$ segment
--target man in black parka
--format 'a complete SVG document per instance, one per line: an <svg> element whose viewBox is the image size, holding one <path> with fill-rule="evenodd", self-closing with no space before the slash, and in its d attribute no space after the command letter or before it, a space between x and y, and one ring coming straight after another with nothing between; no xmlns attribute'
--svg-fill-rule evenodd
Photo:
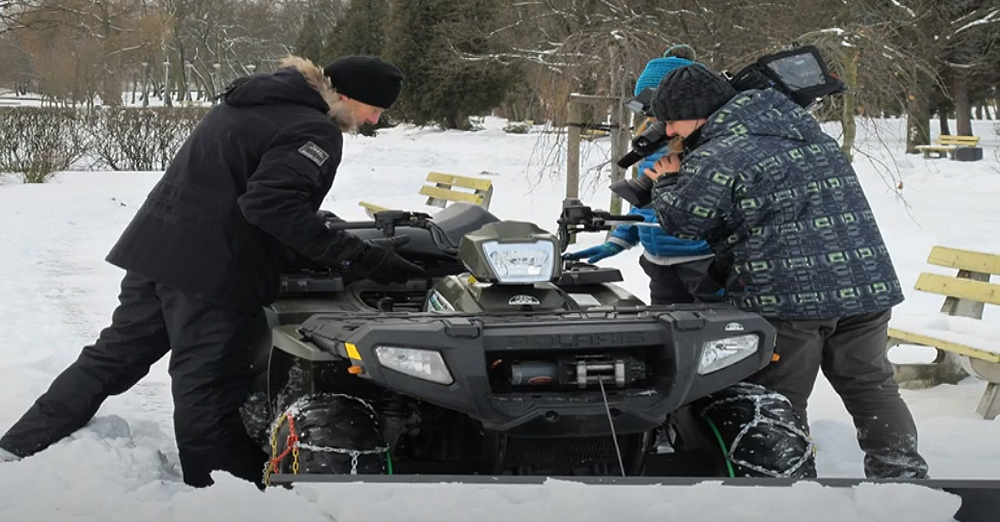
<svg viewBox="0 0 1000 522"><path fill-rule="evenodd" d="M925 478L928 465L918 451L917 430L911 414L901 397L885 349L891 309L905 299L893 263L858 177L839 145L810 114L776 89L736 92L723 77L698 64L674 70L660 82L651 104L656 118L666 123L667 135L684 137L687 152L683 159L666 155L644 174L657 181L652 189L653 203L660 226L680 239L705 239L716 254L716 270L725 276L726 297L735 307L766 317L777 329L775 353L779 358L749 380L784 394L805 422L808 399L821 369L854 419L867 477L890 478Z"/></svg>
<svg viewBox="0 0 1000 522"><path fill-rule="evenodd" d="M258 312L278 296L281 262L293 252L327 266L345 263L373 280L400 282L422 270L396 255L388 241L364 241L350 233L329 230L318 209L331 187L342 156L343 134L363 123L374 123L398 98L403 74L395 67L375 57L343 56L323 69L300 57L287 57L276 72L239 79L227 88L221 103L210 111L188 138L106 259L126 271L112 322L0 440L0 460L22 458L42 450L87 424L108 396L124 393L148 373L150 366L170 352L169 370L174 404L174 428L185 483L197 487L212 485L211 470L223 470L260 485L266 455L248 436L238 410L248 396L251 358L245 335Z"/></svg>

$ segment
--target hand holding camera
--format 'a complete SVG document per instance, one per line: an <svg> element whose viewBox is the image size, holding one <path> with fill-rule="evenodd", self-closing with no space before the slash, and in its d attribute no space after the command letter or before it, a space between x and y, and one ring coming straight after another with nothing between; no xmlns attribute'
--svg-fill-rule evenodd
<svg viewBox="0 0 1000 522"><path fill-rule="evenodd" d="M680 155L683 150L683 138L679 136L667 138L664 123L657 122L648 127L652 130L655 147L647 145L642 150L640 159L651 154L667 143L667 149L662 156L654 165L653 169L644 169L643 175L633 179L627 179L611 184L610 189L633 206L639 208L646 206L652 201L650 192L656 180L664 174L674 174L680 170ZM647 137L648 130L635 139ZM646 152L649 147L653 149ZM630 154L636 154L635 150Z"/></svg>
<svg viewBox="0 0 1000 522"><path fill-rule="evenodd" d="M643 174L655 182L661 177L665 175L673 175L678 173L680 169L681 163L680 157L678 153L668 152L658 159L652 168L648 168L644 169Z"/></svg>

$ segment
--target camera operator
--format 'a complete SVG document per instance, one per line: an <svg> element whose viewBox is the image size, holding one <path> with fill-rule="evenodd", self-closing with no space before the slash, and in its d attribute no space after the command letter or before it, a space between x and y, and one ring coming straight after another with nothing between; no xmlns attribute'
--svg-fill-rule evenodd
<svg viewBox="0 0 1000 522"><path fill-rule="evenodd" d="M916 425L900 394L884 349L892 307L904 299L893 265L858 178L836 141L824 133L808 112L776 89L737 91L720 75L700 65L689 65L665 75L652 99L655 118L665 123L668 136L682 135L689 151L681 161L676 154L663 157L643 173L655 181L651 197L661 228L680 238L706 240L716 253L718 263L726 273L726 297L735 307L766 317L777 328L776 360L748 380L785 394L806 422L807 401L821 368L853 417L861 449L865 451L864 470L869 478L924 478L928 465L918 452Z"/></svg>
<svg viewBox="0 0 1000 522"><path fill-rule="evenodd" d="M585 258L591 263L616 255L641 243L644 251L639 259L640 266L649 278L650 304L665 304L720 301L722 292L721 284L708 275L714 255L705 241L679 239L666 233L658 226L619 225L605 243L575 252L565 254L562 258L573 260ZM647 88L654 88L666 74L678 68L694 63L695 51L688 45L680 44L668 48L662 56L649 61L637 80L634 90L636 97ZM664 143L658 151L643 159L638 166L638 175L642 177L642 172L667 152L668 144ZM656 223L655 211L649 206L639 207L634 205L629 213L641 215L647 223ZM654 120L650 117L636 131L637 136Z"/></svg>

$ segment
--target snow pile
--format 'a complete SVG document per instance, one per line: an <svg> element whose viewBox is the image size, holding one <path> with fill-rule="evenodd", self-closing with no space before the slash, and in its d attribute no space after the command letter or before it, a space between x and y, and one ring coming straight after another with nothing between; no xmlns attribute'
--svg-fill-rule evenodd
<svg viewBox="0 0 1000 522"><path fill-rule="evenodd" d="M378 520L388 522L461 522L475 520L522 522L572 520L580 522L605 522L615 520L703 520L715 522L803 522L881 521L936 522L950 521L960 505L960 498L949 494L912 485L862 485L852 490L828 488L815 483L799 483L790 488L752 488L725 486L710 481L689 487L588 485L551 480L542 486L516 485L396 485L389 491L362 484L325 485L321 490L308 486L299 487L307 497L316 494L317 504L339 522Z"/></svg>
<svg viewBox="0 0 1000 522"><path fill-rule="evenodd" d="M946 341L965 345L985 351L1000 354L1000 324L991 320L986 320L957 316L949 316L943 313L932 313L930 314L911 314L900 317L893 322L893 326L912 333L923 335Z"/></svg>

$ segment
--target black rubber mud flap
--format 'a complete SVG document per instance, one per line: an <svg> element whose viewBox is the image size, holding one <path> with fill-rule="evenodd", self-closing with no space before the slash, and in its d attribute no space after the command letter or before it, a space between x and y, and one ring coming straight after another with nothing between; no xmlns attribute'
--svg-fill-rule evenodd
<svg viewBox="0 0 1000 522"><path fill-rule="evenodd" d="M315 474L335 475L376 474L387 473L387 451L378 424L376 412L365 401L351 396L339 394L310 394L302 397L291 404L272 424L272 471L268 479L273 484L278 477ZM288 435L294 431L294 436L290 439ZM289 447L290 440L294 443Z"/></svg>

